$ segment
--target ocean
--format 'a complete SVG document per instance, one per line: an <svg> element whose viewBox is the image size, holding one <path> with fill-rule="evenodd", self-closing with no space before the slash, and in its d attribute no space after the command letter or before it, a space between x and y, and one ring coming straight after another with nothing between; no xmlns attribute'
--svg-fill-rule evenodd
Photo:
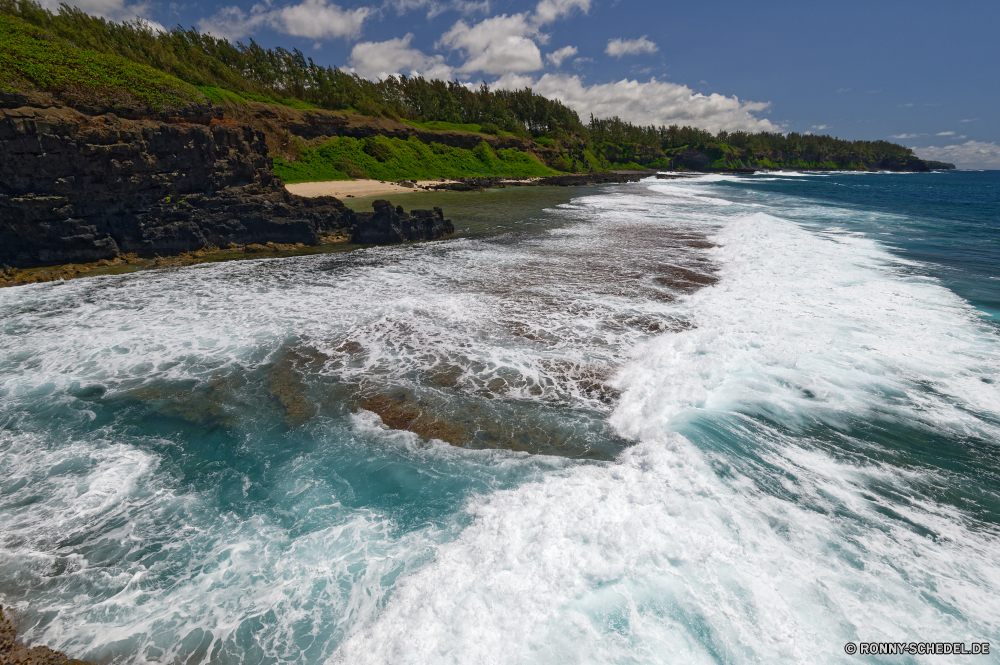
<svg viewBox="0 0 1000 665"><path fill-rule="evenodd" d="M459 229L455 239L310 256L202 265L0 289L0 604L14 608L22 638L100 663L707 663L1000 662L1000 172L715 174L590 188L528 188L433 195ZM990 656L856 656L844 645L865 642L990 642Z"/></svg>

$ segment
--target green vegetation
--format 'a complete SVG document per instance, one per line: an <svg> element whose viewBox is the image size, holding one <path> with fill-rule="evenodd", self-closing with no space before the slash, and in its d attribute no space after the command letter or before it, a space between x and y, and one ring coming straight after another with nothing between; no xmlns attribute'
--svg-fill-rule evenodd
<svg viewBox="0 0 1000 665"><path fill-rule="evenodd" d="M235 92L216 87L197 85L193 86L214 103L219 104L231 103L244 104L249 101L279 105L302 110L319 109L317 105L299 99L289 98L274 98L250 92Z"/></svg>
<svg viewBox="0 0 1000 665"><path fill-rule="evenodd" d="M21 92L40 91L57 92L84 102L97 102L115 106L145 106L156 110L181 107L200 100L200 95L194 87L174 77L144 65L131 62L121 57L77 48L16 17L0 14L0 87Z"/></svg>
<svg viewBox="0 0 1000 665"><path fill-rule="evenodd" d="M393 118L422 129L467 131L496 135L515 135L536 143L535 153L544 155L548 168L525 153L489 155L432 145L418 148L410 141L364 143L357 149L345 138L320 147L301 146L281 152L289 161L278 159L276 167L289 182L361 175L383 179L449 177L461 175L538 175L556 169L576 172L628 168L695 169L816 168L863 169L919 163L909 148L884 141L846 141L828 136L723 131L716 134L692 127L636 126L615 117L582 123L576 113L560 102L537 95L529 88L514 90L490 89L485 83L472 90L459 82L400 76L373 82L335 68L317 65L297 49L265 49L252 41L234 43L179 26L163 33L140 21L114 23L63 4L55 14L33 0L0 0L0 86L19 90L44 89L74 99L112 100L112 106L141 104L162 109L200 99L222 104L237 118L264 130L272 150L292 144L287 132L253 120L253 110L239 111L253 101L304 109L352 110L365 115Z"/></svg>
<svg viewBox="0 0 1000 665"><path fill-rule="evenodd" d="M396 138L376 137L359 140L343 136L316 148L305 148L299 161L289 162L275 157L274 171L287 183L323 180L341 180L353 178L367 178L391 181L406 179L421 180L478 176L524 177L554 175L555 171L545 166L528 154L512 149L495 151L484 141L472 150L451 147L436 143L426 144L414 138L404 140Z"/></svg>
<svg viewBox="0 0 1000 665"><path fill-rule="evenodd" d="M686 152L696 150L708 156L710 160L705 166L711 169L793 168L798 169L847 169L864 170L866 163L893 160L902 163L915 158L910 148L885 141L847 141L828 136L770 133L728 132L722 131L714 135L707 131L690 127L637 126L617 118L595 119L592 115L587 127L590 146L606 159L619 163L629 161L642 163L648 168L675 168Z"/></svg>
<svg viewBox="0 0 1000 665"><path fill-rule="evenodd" d="M194 30L177 27L161 34L140 21L116 23L64 5L54 14L33 0L0 0L0 14L16 16L78 47L114 55L161 70L191 84L230 91L246 99L257 94L268 101L291 105L290 100L302 101L323 109L353 109L365 114L425 122L433 121L473 125L492 124L502 130L526 136L530 133L583 129L577 114L559 102L535 94L530 90L490 90L485 84L473 91L458 82L428 81L420 77L391 77L376 83L334 68L317 65L297 49L265 49L254 42L234 44Z"/></svg>

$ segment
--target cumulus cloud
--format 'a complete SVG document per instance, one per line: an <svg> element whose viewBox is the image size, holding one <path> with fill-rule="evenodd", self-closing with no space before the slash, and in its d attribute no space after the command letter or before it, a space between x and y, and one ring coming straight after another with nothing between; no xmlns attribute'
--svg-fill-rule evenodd
<svg viewBox="0 0 1000 665"><path fill-rule="evenodd" d="M444 57L439 55L429 56L417 49L409 46L414 34L410 33L402 38L379 42L362 42L353 47L350 57L351 70L368 79L384 79L390 75L401 74L446 80L450 80L453 69L444 62Z"/></svg>
<svg viewBox="0 0 1000 665"><path fill-rule="evenodd" d="M352 10L345 10L334 4L329 4L324 0L306 0L300 4L289 6L277 11L275 23L284 27L283 32L291 35L316 39L326 37L354 37L360 34L362 24L372 10L366 7L362 7Z"/></svg>
<svg viewBox="0 0 1000 665"><path fill-rule="evenodd" d="M642 125L690 125L710 130L780 131L782 129L766 119L757 118L754 114L765 110L770 106L770 102L748 102L718 94L702 95L683 85L658 81L654 78L645 83L626 79L612 83L585 86L578 75L546 74L536 81L527 76L506 76L497 81L496 86L510 89L530 86L534 91L547 97L560 100L575 111L585 120L591 113L598 117L618 116L625 120Z"/></svg>
<svg viewBox="0 0 1000 665"><path fill-rule="evenodd" d="M926 136L926 134L908 133L902 133L897 135L891 135L887 138L894 139L908 139L915 138L921 136Z"/></svg>
<svg viewBox="0 0 1000 665"><path fill-rule="evenodd" d="M458 21L441 37L436 46L463 52L466 62L456 70L463 73L482 72L489 74L519 74L539 70L542 66L542 59L538 44L548 43L548 35L540 31L542 27L558 19L579 11L585 13L589 11L591 0L542 0L537 4L534 12L523 12L509 16L505 14L492 17L471 25L462 20ZM568 53L569 46L549 55L549 60L558 67L563 60L576 52Z"/></svg>
<svg viewBox="0 0 1000 665"><path fill-rule="evenodd" d="M545 41L527 14L521 14L496 16L471 26L461 19L439 39L438 45L464 52L467 61L457 70L464 73L480 71L490 74L523 73L537 70L542 67L541 51L529 36Z"/></svg>
<svg viewBox="0 0 1000 665"><path fill-rule="evenodd" d="M978 121L981 118L974 118L972 119L964 119L958 121L961 123L965 123Z"/></svg>
<svg viewBox="0 0 1000 665"><path fill-rule="evenodd" d="M265 11L258 11L259 5L255 6L249 15L236 5L222 8L209 18L200 20L197 27L203 32L208 33L217 37L232 40L237 40L255 32L268 22L270 14Z"/></svg>
<svg viewBox="0 0 1000 665"><path fill-rule="evenodd" d="M605 50L608 55L619 58L624 55L635 55L645 53L652 53L658 50L657 45L651 41L645 35L637 39L632 40L614 39L609 41Z"/></svg>
<svg viewBox="0 0 1000 665"><path fill-rule="evenodd" d="M588 13L590 5L590 0L541 0L536 7L534 17L534 22L538 25L543 25L570 14L577 10Z"/></svg>
<svg viewBox="0 0 1000 665"><path fill-rule="evenodd" d="M269 5L257 4L252 7L249 14L236 5L224 7L210 17L199 22L199 30L232 40L240 39L266 26L286 34L313 39L356 37L360 34L363 22L372 12L371 8L363 7L352 10L346 10L325 0L305 0L299 4L272 9Z"/></svg>
<svg viewBox="0 0 1000 665"><path fill-rule="evenodd" d="M830 128L830 126L825 124L820 124L822 125L816 125L812 126L812 129L818 131L826 130L826 129Z"/></svg>
<svg viewBox="0 0 1000 665"><path fill-rule="evenodd" d="M579 50L573 46L567 46L546 55L546 60L558 68L564 60L577 54Z"/></svg>
<svg viewBox="0 0 1000 665"><path fill-rule="evenodd" d="M958 168L981 169L1000 169L1000 146L995 142L989 143L971 140L961 144L939 147L912 148L919 158L954 163Z"/></svg>
<svg viewBox="0 0 1000 665"><path fill-rule="evenodd" d="M943 131L945 132L940 132L935 135L937 136L954 136L956 132L952 131Z"/></svg>

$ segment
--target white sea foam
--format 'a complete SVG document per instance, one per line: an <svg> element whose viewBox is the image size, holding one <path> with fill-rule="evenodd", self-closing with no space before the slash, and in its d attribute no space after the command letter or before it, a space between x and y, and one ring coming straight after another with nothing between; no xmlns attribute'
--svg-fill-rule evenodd
<svg viewBox="0 0 1000 665"><path fill-rule="evenodd" d="M840 660L847 640L1000 640L998 534L934 494L953 480L947 471L895 463L861 453L877 445L851 437L851 422L887 420L936 435L997 440L997 385L983 382L1000 372L996 339L964 302L863 236L832 227L820 232L754 210L729 191L729 175L645 183L573 202L552 213L571 225L513 243L476 240L369 249L347 255L235 263L0 291L3 321L0 462L14 471L0 481L2 578L29 580L27 606L50 615L26 636L93 658L198 662L826 662ZM451 394L466 399L502 377L510 389L489 399L598 412L635 444L612 463L579 462L514 452L459 449L388 428L364 409L341 421L318 418L279 445L297 451L275 469L264 511L221 506L213 487L187 485L175 458L186 443L182 436L153 440L112 426L60 441L44 423L51 412L78 433L101 416L72 396L87 385L102 385L111 397L156 385L201 385L263 371L290 349L307 348L328 354L306 379L426 387L425 376L453 367ZM453 500L460 510L404 527L390 509L358 505L358 495L384 476L389 490L405 495L408 476L442 488L430 499ZM682 268L720 281L695 292L652 281L665 268ZM614 373L623 397L612 407L587 393L588 381ZM351 484L340 465L347 458L376 471ZM474 478L476 490L467 497L449 478ZM258 455L255 430L235 455ZM260 491L259 479L239 480L244 498ZM828 222L853 213L816 207ZM780 202L808 218L809 202ZM856 447L838 450L837 436Z"/></svg>
<svg viewBox="0 0 1000 665"><path fill-rule="evenodd" d="M713 251L723 267L721 284L692 295L687 303L697 328L655 339L639 349L640 359L621 375L620 384L626 393L611 421L623 432L636 439L656 436L675 417L692 409L721 410L737 408L780 412L785 420L866 416L872 408L897 413L900 417L995 437L996 428L976 415L1000 413L1000 392L987 381L1000 373L1000 357L995 337L978 319L973 308L931 279L903 276L887 265L893 260L875 242L854 234L828 232L824 237L770 216L760 214L734 220L715 237L720 246Z"/></svg>
<svg viewBox="0 0 1000 665"><path fill-rule="evenodd" d="M906 276L877 244L855 234L818 234L765 214L726 222L716 236L722 280L682 303L697 327L643 343L618 380L625 393L610 421L625 435L640 441L614 464L570 469L537 482L487 496L468 506L475 521L457 540L439 547L434 562L404 581L380 620L354 635L332 659L338 662L825 662L843 660L843 642L954 635L956 640L995 640L1000 633L1000 569L992 553L1000 543L999 535L923 492L948 481L947 474L831 455L807 436L793 435L818 420L839 428L852 418L888 417L946 435L975 435L996 441L997 389L985 380L998 374L997 340L968 305L932 280ZM703 413L714 413L728 434L754 448L764 464L737 469L725 455L698 448L676 431ZM729 412L777 418L781 428L756 425L745 430ZM777 494L761 484L773 480L783 489Z"/></svg>

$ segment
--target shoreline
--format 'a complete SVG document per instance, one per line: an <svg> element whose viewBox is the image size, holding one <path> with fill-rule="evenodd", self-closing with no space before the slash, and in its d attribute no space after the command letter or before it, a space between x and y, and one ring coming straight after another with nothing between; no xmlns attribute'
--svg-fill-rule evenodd
<svg viewBox="0 0 1000 665"><path fill-rule="evenodd" d="M310 198L324 196L332 196L336 198L357 198L423 191L435 191L443 189L452 189L455 185L460 185L465 181L456 179L385 181L367 179L358 179L354 180L312 181L284 185L286 190L295 195ZM522 180L502 179L498 182L503 185L521 185L536 181L541 178L527 178Z"/></svg>
<svg viewBox="0 0 1000 665"><path fill-rule="evenodd" d="M25 268L0 266L0 288L69 280L77 278L121 274L153 269L190 266L201 263L268 258L279 258L350 250L364 245L353 243L342 229L314 244L288 244L269 242L265 244L231 244L225 247L207 246L197 250L166 256L140 257L135 254L122 254L115 258L86 263L71 263ZM285 185L289 193L307 198L334 196L332 192L345 193L335 198L370 198L384 195L441 192L471 192L511 186L579 186L628 182L653 175L657 172L622 172L596 174L575 174L517 179L513 178L485 177L449 180L392 182L375 180L323 181Z"/></svg>
<svg viewBox="0 0 1000 665"><path fill-rule="evenodd" d="M113 260L103 260L91 263L65 264L28 268L16 268L0 269L0 288L12 287L89 277L124 274L141 271L175 267L183 267L206 263L301 256L346 251L362 245L351 245L349 237L333 235L314 245L274 243L240 245L223 248L207 248L165 257L142 258L134 254L124 254Z"/></svg>
<svg viewBox="0 0 1000 665"><path fill-rule="evenodd" d="M88 662L69 657L65 653L56 651L44 645L28 646L17 639L17 631L10 616L11 612L10 606L4 607L0 604L0 663L7 663L14 665L94 665Z"/></svg>
<svg viewBox="0 0 1000 665"><path fill-rule="evenodd" d="M232 244L222 248L209 246L197 250L166 256L140 257L135 254L123 254L111 260L105 259L90 263L72 263L26 268L0 266L0 288L12 287L89 277L122 274L153 269L190 266L205 263L300 256L350 250L364 245L356 244L341 230L315 244L294 243ZM752 173L738 170L665 172L637 170L522 178L478 177L414 181L380 181L370 179L304 182L284 185L288 193L306 198L332 196L341 200L349 198L368 199L384 195L444 192L470 192L509 187L582 186L633 182L651 176L661 180L677 179L723 173L741 175ZM783 169L792 172L809 172L820 169Z"/></svg>

